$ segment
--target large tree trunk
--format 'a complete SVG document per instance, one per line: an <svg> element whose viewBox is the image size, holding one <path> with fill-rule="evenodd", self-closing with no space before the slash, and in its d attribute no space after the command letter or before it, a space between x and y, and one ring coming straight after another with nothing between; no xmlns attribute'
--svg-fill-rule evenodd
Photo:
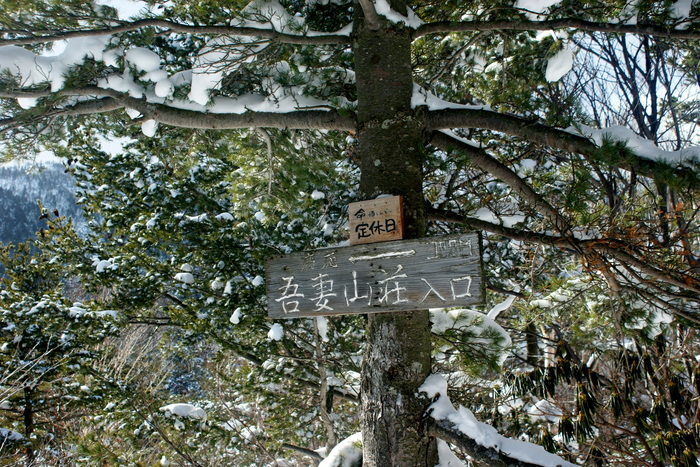
<svg viewBox="0 0 700 467"><path fill-rule="evenodd" d="M413 88L409 33L405 28L383 23L372 29L361 18L361 10L358 4L354 39L356 76L358 99L358 150L361 168L360 192L366 200L382 194L400 195L404 196L406 238L419 238L425 235L425 211L422 189L422 160L424 152L424 118L410 109ZM433 467L437 462L436 441L429 437L424 429L423 418L428 401L417 396L417 389L431 372L431 348L429 315L427 311L374 314L368 316L365 356L362 371L362 396L363 466Z"/></svg>

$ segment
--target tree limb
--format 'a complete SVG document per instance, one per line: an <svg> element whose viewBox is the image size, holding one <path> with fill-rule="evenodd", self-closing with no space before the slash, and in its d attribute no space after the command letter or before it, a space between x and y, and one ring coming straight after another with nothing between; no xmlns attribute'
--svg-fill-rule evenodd
<svg viewBox="0 0 700 467"><path fill-rule="evenodd" d="M269 29L250 27L222 26L200 26L184 24L162 19L152 18L126 22L112 27L76 30L57 33L53 31L46 31L26 33L19 31L12 31L11 34L21 36L10 39L0 39L0 46L15 45L27 45L58 41L81 37L108 35L133 31L148 27L156 27L168 31L190 34L222 35L256 37L264 38L276 42L301 45L331 45L335 44L350 45L350 40L348 36L336 34L315 33L311 35L299 35L282 33ZM0 36L9 34L9 31L0 30Z"/></svg>
<svg viewBox="0 0 700 467"><path fill-rule="evenodd" d="M375 8L373 0L359 0L359 2L364 14L366 25L372 30L378 30L381 26L382 22Z"/></svg>
<svg viewBox="0 0 700 467"><path fill-rule="evenodd" d="M542 124L535 119L527 119L513 115L501 113L484 109L444 109L429 111L427 117L429 130L435 130L455 128L481 128L523 138L527 140L569 152L584 154L592 153L599 148L589 139L566 131Z"/></svg>
<svg viewBox="0 0 700 467"><path fill-rule="evenodd" d="M649 279L700 295L700 287L698 287L696 278L690 275L679 273L680 277L675 277L632 255L619 240L602 238L589 240L578 239L571 235L564 236L555 236L531 231L531 230L511 228L474 218L463 216L454 212L428 208L428 216L430 220L458 223L477 230L484 231L509 238L513 240L553 247L570 251L584 257L590 257L597 254L612 258L627 267L631 267L648 276ZM668 293L668 291L659 288L659 292ZM642 277L639 282L644 282Z"/></svg>
<svg viewBox="0 0 700 467"><path fill-rule="evenodd" d="M440 34L461 32L488 31L546 31L560 29L575 29L590 32L596 32L643 35L675 39L681 39L696 40L700 39L700 32L696 29L675 29L671 26L664 26L652 24L631 24L595 22L574 18L564 18L555 20L537 21L529 21L524 19L496 21L479 21L461 22L447 21L428 23L422 25L415 29L412 38L416 39L429 34Z"/></svg>
<svg viewBox="0 0 700 467"><path fill-rule="evenodd" d="M284 449L287 449L295 451L303 455L309 456L316 461L320 461L324 459L318 452L302 447L290 444L291 443L284 443L280 446Z"/></svg>
<svg viewBox="0 0 700 467"><path fill-rule="evenodd" d="M448 420L436 420L431 417L427 417L426 420L429 435L446 441L456 446L465 451L469 456L478 461L484 462L491 467L541 467L546 464L535 464L519 460L493 447L487 447L480 444L477 441L461 431L456 424Z"/></svg>
<svg viewBox="0 0 700 467"><path fill-rule="evenodd" d="M692 276L684 275L687 280L683 280L672 276L664 271L658 269L635 257L621 248L613 248L612 246L595 243L594 248L609 255L622 263L630 266L647 275L655 280L666 283L684 290L688 290L700 295L700 289L695 285L697 282Z"/></svg>
<svg viewBox="0 0 700 467"><path fill-rule="evenodd" d="M427 210L427 215L430 220L461 224L467 227L475 230L488 232L499 235L518 241L562 248L571 250L570 240L559 236L554 236L523 229L516 229L493 223L476 218L461 215L451 211L441 210L429 207Z"/></svg>
<svg viewBox="0 0 700 467"><path fill-rule="evenodd" d="M435 130L432 135L431 144L448 152L455 149L465 153L469 158L472 164L491 174L508 185L529 204L548 219L558 231L565 232L569 230L570 226L568 221L538 193L512 170L501 162L491 156L482 149L468 144L462 140Z"/></svg>
<svg viewBox="0 0 700 467"><path fill-rule="evenodd" d="M434 130L456 128L477 128L500 132L512 136L516 136L535 143L561 150L582 155L595 162L616 166L623 169L636 172L650 178L656 178L664 169L668 170L668 166L653 160L634 155L630 152L618 155L603 154L598 146L588 138L560 129L545 125L535 120L527 119L513 115L505 114L483 109L441 109L427 112L428 130ZM672 168L672 176L691 187L700 188L700 177L691 169L682 167Z"/></svg>

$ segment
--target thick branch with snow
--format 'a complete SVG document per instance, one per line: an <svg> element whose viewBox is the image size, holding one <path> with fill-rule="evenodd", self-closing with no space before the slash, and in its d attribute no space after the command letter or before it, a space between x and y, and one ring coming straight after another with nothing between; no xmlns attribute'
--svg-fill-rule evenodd
<svg viewBox="0 0 700 467"><path fill-rule="evenodd" d="M19 45L32 45L84 37L107 36L149 28L157 28L161 34L174 33L193 34L213 36L223 35L228 36L255 37L282 43L301 45L330 45L334 44L349 45L351 41L346 34L313 32L309 34L293 34L280 32L269 28L245 26L227 26L223 25L211 26L204 26L185 24L163 19L150 18L141 20L127 21L120 21L118 25L112 27L76 30L60 32L52 31L6 31L0 30L0 46ZM13 36L8 38L1 36Z"/></svg>
<svg viewBox="0 0 700 467"><path fill-rule="evenodd" d="M481 21L477 20L464 22L446 21L427 23L418 27L413 34L414 39L432 34L443 34L464 32L503 31L548 31L562 29L573 29L582 31L653 36L662 38L696 40L700 39L700 32L696 29L675 29L671 27L653 24L633 24L597 22L574 18L557 19L540 21L514 20Z"/></svg>
<svg viewBox="0 0 700 467"><path fill-rule="evenodd" d="M494 428L489 425L478 421L470 410L464 407L455 409L447 395L447 383L443 376L433 374L427 378L424 384L420 387L420 391L425 393L434 400L433 404L429 407L427 425L430 434L455 445L462 449L477 461L486 462L489 466L500 467L572 467L576 465L562 459L558 456L548 452L541 446L505 437L499 434Z"/></svg>
<svg viewBox="0 0 700 467"><path fill-rule="evenodd" d="M698 156L697 148L669 153L642 139L629 131L624 132L619 128L597 130L589 129L582 130L589 136L584 136L578 130L572 129L565 130L545 125L536 120L496 112L484 109L441 109L428 112L428 128L434 130L457 128L477 128L490 130L517 137L551 148L583 155L592 161L614 166L652 178L657 177L662 167L660 161L676 165L683 160ZM671 172L676 179L692 187L700 187L700 179L694 170L677 165ZM618 141L632 147L631 151L622 152L617 156L601 153L601 147L605 140ZM449 146L449 141L438 131L433 140L438 147Z"/></svg>

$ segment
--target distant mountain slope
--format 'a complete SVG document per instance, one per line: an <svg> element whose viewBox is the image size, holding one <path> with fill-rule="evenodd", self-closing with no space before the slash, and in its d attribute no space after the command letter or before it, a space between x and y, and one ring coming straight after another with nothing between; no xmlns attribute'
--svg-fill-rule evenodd
<svg viewBox="0 0 700 467"><path fill-rule="evenodd" d="M11 242L15 243L25 241L34 236L39 229L45 226L44 222L39 219L40 214L38 202L51 211L56 210L62 215L72 218L79 232L83 233L88 229L82 217L80 208L76 204L74 195L75 189L74 182L71 176L65 172L65 168L60 164L53 163L30 171L23 167L12 165L0 165L0 242L5 243Z"/></svg>

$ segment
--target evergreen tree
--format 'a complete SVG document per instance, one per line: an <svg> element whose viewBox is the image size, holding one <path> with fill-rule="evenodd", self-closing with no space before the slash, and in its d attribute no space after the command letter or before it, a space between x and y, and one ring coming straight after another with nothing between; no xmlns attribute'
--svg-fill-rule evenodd
<svg viewBox="0 0 700 467"><path fill-rule="evenodd" d="M487 232L484 249L490 288L520 300L489 297L496 305L488 315L514 327L513 341L527 351L516 351L510 366L530 379L504 379L503 388L530 392L528 412L537 424L560 418L562 442L554 442L547 428L538 435L519 418L492 421L511 434L526 435L571 458L620 456L620 462L633 462L645 453L656 461L691 465L698 447L690 440L697 427L696 406L676 402L685 395L698 397L693 362L669 366L667 385L634 362L670 356L695 344L684 339L697 323L696 151L692 149L697 82L697 12L691 2L469 2L359 2L351 2L151 3L139 18L117 19L115 9L89 4L14 4L3 22L2 130L9 140L7 154L21 154L30 147L52 147L85 174L85 197L105 206L93 220L96 234L85 242L65 241L55 248L87 282L116 288L105 303L134 320L168 320L196 336L214 336L218 345L246 360L262 380L337 396L346 393L329 374L352 371L358 349L356 318L334 319L329 343L322 336L328 321L298 320L275 324L268 340L261 302L262 259L271 253L321 245L336 235L345 201L388 193L404 196L408 239L469 228ZM468 409L452 410L443 382L430 372L445 368L468 406L477 409L499 404L485 382L505 341L496 324L470 312L439 314L424 312L367 315L361 376L360 416L363 436L363 465L436 465L440 438L458 445L474 458L514 465L548 465L547 456L535 457L477 423ZM609 126L612 112L598 112L600 93L628 97L632 130ZM555 409L553 385L574 393L575 404ZM131 139L112 157L97 150L100 138L122 141ZM615 73L589 76L580 70L603 58ZM52 41L71 39L60 56L38 56ZM644 404L645 379L670 391L653 391L655 405ZM642 66L625 40L652 57ZM581 363L594 345L603 364ZM338 350L338 358L320 358L319 345ZM666 106L655 112L641 110L642 101ZM613 94L613 89L631 89L643 81L642 92ZM630 370L624 379L611 377L618 368ZM590 450L567 442L586 443L598 435ZM648 435L657 423L662 433L652 441ZM324 206L323 225L311 214ZM677 136L670 147L662 126ZM580 81L565 77L573 65ZM622 442L614 439L623 429L628 435ZM328 411L318 410L327 427Z"/></svg>
<svg viewBox="0 0 700 467"><path fill-rule="evenodd" d="M4 274L0 282L0 310L3 325L1 335L0 358L2 362L2 401L0 416L4 437L3 457L11 463L30 465L42 465L68 461L70 438L77 433L76 421L89 415L92 409L104 407L108 402L112 384L94 372L92 366L98 357L97 344L107 337L118 333L118 312L99 308L93 309L89 303L72 302L63 295L63 268L50 256L37 252L36 245L20 244L1 248L0 262L4 267Z"/></svg>

